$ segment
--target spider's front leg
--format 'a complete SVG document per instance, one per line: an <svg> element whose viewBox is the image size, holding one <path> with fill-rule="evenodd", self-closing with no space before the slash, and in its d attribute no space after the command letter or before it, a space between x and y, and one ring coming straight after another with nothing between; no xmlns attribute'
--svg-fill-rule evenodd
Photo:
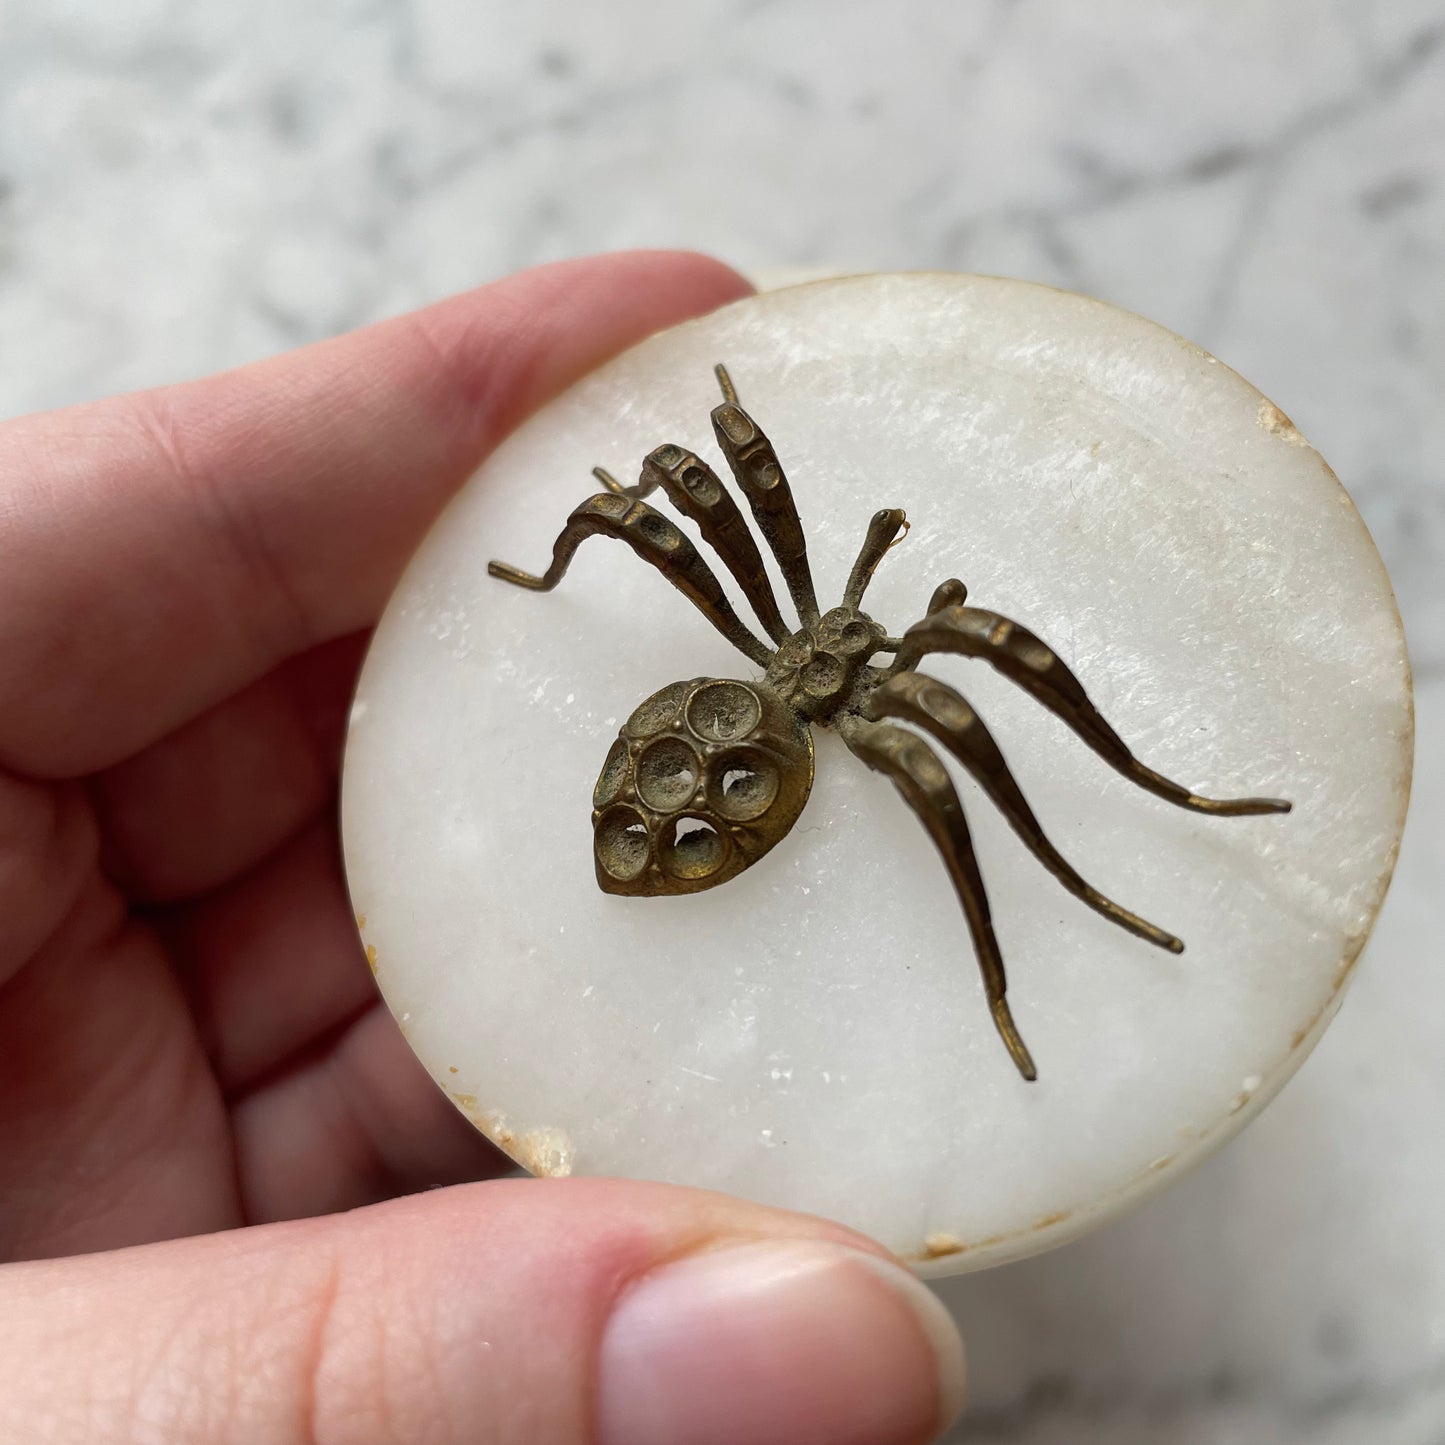
<svg viewBox="0 0 1445 1445"><path fill-rule="evenodd" d="M733 475L748 502L760 530L779 567L804 627L813 627L819 622L820 612L807 556L806 540L792 491L772 443L756 422L738 403L737 393L725 368L719 364L715 369L725 402L713 410L711 417L714 434Z"/></svg>
<svg viewBox="0 0 1445 1445"><path fill-rule="evenodd" d="M774 644L783 641L791 629L784 623L756 543L739 509L716 472L695 454L672 443L654 449L644 460L638 484L625 488L603 467L594 468L593 475L614 494L641 500L661 487L674 507L697 525L706 543L714 550L734 577Z"/></svg>
<svg viewBox="0 0 1445 1445"><path fill-rule="evenodd" d="M609 491L589 498L574 510L554 545L552 562L543 576L532 575L512 565L496 561L488 563L489 576L532 590L549 591L558 586L579 546L590 536L602 534L625 542L676 586L734 646L764 669L773 659L773 652L745 626L732 607L719 582L691 542L672 522L647 504L628 495Z"/></svg>
<svg viewBox="0 0 1445 1445"><path fill-rule="evenodd" d="M1290 812L1289 801L1268 798L1214 799L1201 796L1142 764L1090 701L1077 677L1043 641L1026 628L999 614L955 603L934 611L906 631L890 671L895 674L913 671L918 661L928 653L953 653L985 660L1052 712L1117 771L1142 788L1184 809L1218 816L1242 816Z"/></svg>
<svg viewBox="0 0 1445 1445"><path fill-rule="evenodd" d="M927 829L948 870L969 927L994 1023L1021 1075L1030 1082L1037 1078L1034 1063L1018 1032L1006 1000L1006 978L1001 952L993 929L988 901L962 805L945 766L927 743L902 728L847 715L836 726L847 747L869 767L887 776Z"/></svg>

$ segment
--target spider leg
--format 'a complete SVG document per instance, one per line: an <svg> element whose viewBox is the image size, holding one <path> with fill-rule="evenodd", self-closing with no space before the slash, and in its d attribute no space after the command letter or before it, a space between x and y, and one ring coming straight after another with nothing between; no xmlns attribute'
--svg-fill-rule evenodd
<svg viewBox="0 0 1445 1445"><path fill-rule="evenodd" d="M640 486L631 488L625 487L608 471L600 466L592 468L592 476L610 492L616 495L640 498L647 494Z"/></svg>
<svg viewBox="0 0 1445 1445"><path fill-rule="evenodd" d="M955 755L988 795L1035 857L1065 888L1098 913L1133 934L1174 953L1183 952L1183 943L1176 937L1128 911L1088 884L1067 862L1045 834L989 730L969 703L949 686L915 671L895 676L872 693L867 709L870 718L898 718L920 727Z"/></svg>
<svg viewBox="0 0 1445 1445"><path fill-rule="evenodd" d="M780 643L791 631L784 622L754 537L732 496L715 471L693 453L669 443L654 450L644 461L638 486L630 494L643 497L660 486L676 509L697 525L706 543L711 546L738 584L773 642Z"/></svg>
<svg viewBox="0 0 1445 1445"><path fill-rule="evenodd" d="M609 491L590 497L573 511L554 545L552 562L541 578L495 560L488 564L489 575L531 590L550 591L560 582L579 546L588 536L601 535L623 540L678 588L733 645L764 669L771 663L773 652L747 628L734 611L715 575L687 537L661 513L634 497Z"/></svg>
<svg viewBox="0 0 1445 1445"><path fill-rule="evenodd" d="M877 567L896 540L900 531L907 529L909 525L902 509L885 509L877 512L871 519L867 533L846 585L843 605L856 611Z"/></svg>
<svg viewBox="0 0 1445 1445"><path fill-rule="evenodd" d="M870 768L886 775L926 828L945 863L968 924L995 1026L1024 1079L1032 1081L1037 1077L1034 1063L1018 1032L1006 1000L1006 976L999 946L993 929L987 897L960 799L942 762L926 741L897 726L849 716L837 725L848 748Z"/></svg>
<svg viewBox="0 0 1445 1445"><path fill-rule="evenodd" d="M594 467L592 475L614 494L641 500L661 486L676 509L694 522L743 591L772 641L780 644L791 631L784 622L755 541L734 500L714 470L699 457L674 444L666 444L650 453L643 464L638 484L627 488L602 467Z"/></svg>
<svg viewBox="0 0 1445 1445"><path fill-rule="evenodd" d="M819 621L819 609L806 551L806 542L793 495L772 444L748 413L741 408L728 373L720 364L716 369L725 401L710 413L714 432L732 473L749 504L761 532L779 566L803 625L811 627Z"/></svg>
<svg viewBox="0 0 1445 1445"><path fill-rule="evenodd" d="M966 600L967 590L966 585L957 579L949 579L939 585L931 597L926 616L930 616L946 607L959 604ZM905 644L903 639L886 636L878 644L878 651L898 653ZM884 513L878 513L874 520L875 524ZM855 573L862 560L855 566Z"/></svg>
<svg viewBox="0 0 1445 1445"><path fill-rule="evenodd" d="M949 652L984 659L1051 711L1117 771L1143 789L1187 810L1219 816L1239 816L1289 812L1289 801L1264 798L1218 800L1200 796L1140 763L1090 701L1076 677L1049 647L1025 627L993 612L955 604L937 612L908 628L890 671L895 674L913 670L918 660L927 653Z"/></svg>
<svg viewBox="0 0 1445 1445"><path fill-rule="evenodd" d="M959 579L947 579L936 588L929 602L926 615L931 615L947 607L962 604L967 600L967 586Z"/></svg>

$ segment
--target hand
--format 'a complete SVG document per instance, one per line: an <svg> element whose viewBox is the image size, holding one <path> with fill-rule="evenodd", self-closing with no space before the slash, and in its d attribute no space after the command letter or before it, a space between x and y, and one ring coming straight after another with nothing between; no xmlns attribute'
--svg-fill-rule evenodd
<svg viewBox="0 0 1445 1445"><path fill-rule="evenodd" d="M692 1190L600 1180L462 1182L497 1172L497 1158L418 1069L379 1003L355 937L339 869L333 794L344 715L365 632L427 523L502 435L570 380L647 333L744 293L737 276L696 256L638 253L545 267L354 335L217 377L0 426L0 1256L21 1261L0 1268L0 1442L93 1445L867 1445L928 1440L957 1406L962 1361L953 1327L932 1297L878 1247L838 1226Z"/></svg>

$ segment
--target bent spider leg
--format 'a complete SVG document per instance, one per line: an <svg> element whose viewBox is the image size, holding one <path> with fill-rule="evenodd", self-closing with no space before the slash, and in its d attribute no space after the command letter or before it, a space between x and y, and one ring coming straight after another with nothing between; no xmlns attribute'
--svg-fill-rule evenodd
<svg viewBox="0 0 1445 1445"><path fill-rule="evenodd" d="M931 735L960 761L1007 820L1033 855L1064 887L1099 914L1137 936L1176 954L1183 951L1183 941L1123 908L1086 882L1060 854L1040 825L992 735L971 705L948 685L915 671L895 676L872 693L866 710L870 719L895 718L912 723Z"/></svg>
<svg viewBox="0 0 1445 1445"><path fill-rule="evenodd" d="M694 454L672 444L664 444L645 458L638 483L626 488L606 469L595 466L591 474L615 495L641 500L661 486L676 509L693 521L739 585L773 642L780 643L789 634L755 541L735 502L714 470Z"/></svg>
<svg viewBox="0 0 1445 1445"><path fill-rule="evenodd" d="M735 387L725 366L721 362L714 365L714 372L725 402L735 406L739 404L739 400Z"/></svg>
<svg viewBox="0 0 1445 1445"><path fill-rule="evenodd" d="M870 768L886 775L927 830L944 861L964 913L974 946L994 1023L1014 1063L1026 1080L1033 1081L1038 1073L1018 1031L1005 998L1007 984L1001 953L992 925L988 901L961 802L944 765L929 745L916 735L894 725L848 716L837 725L846 746Z"/></svg>
<svg viewBox="0 0 1445 1445"><path fill-rule="evenodd" d="M843 606L855 611L860 607L863 596L878 566L895 541L900 531L909 527L902 509L883 509L874 514L858 556L851 571L845 590Z"/></svg>
<svg viewBox="0 0 1445 1445"><path fill-rule="evenodd" d="M676 445L667 444L652 451L643 463L639 482L630 494L641 497L661 486L675 508L697 525L705 542L714 550L743 592L772 641L779 644L790 632L782 616L755 539L734 499L716 472L696 455Z"/></svg>
<svg viewBox="0 0 1445 1445"><path fill-rule="evenodd" d="M615 495L640 499L651 491L652 487L645 488L641 485L633 487L625 487L608 471L600 466L592 468L592 476Z"/></svg>
<svg viewBox="0 0 1445 1445"><path fill-rule="evenodd" d="M590 497L573 511L554 545L552 563L540 578L503 562L491 561L487 570L492 577L532 590L549 592L559 584L580 544L591 535L604 535L624 541L641 557L653 565L696 606L732 644L764 669L772 662L773 652L747 628L733 609L713 572L685 535L663 515L642 501L609 492Z"/></svg>
<svg viewBox="0 0 1445 1445"><path fill-rule="evenodd" d="M958 579L947 579L936 588L928 604L926 616L930 616L950 606L960 605L967 600L968 591L966 585Z"/></svg>
<svg viewBox="0 0 1445 1445"><path fill-rule="evenodd" d="M925 615L929 616L947 607L960 604L966 600L968 594L966 585L958 579L947 579L936 588L931 598ZM890 652L897 654L905 645L905 639L886 636L878 643L877 651ZM890 673L899 671L897 662L889 669Z"/></svg>
<svg viewBox="0 0 1445 1445"><path fill-rule="evenodd" d="M820 616L814 584L807 559L806 541L791 490L772 444L748 413L738 405L736 392L725 368L720 364L715 368L725 401L710 413L714 432L729 467L748 502L762 534L779 567L804 627L816 626Z"/></svg>
<svg viewBox="0 0 1445 1445"><path fill-rule="evenodd" d="M1242 816L1290 812L1292 805L1286 800L1258 798L1220 800L1202 797L1142 764L1090 701L1074 674L1042 640L1019 624L990 611L964 606L949 606L908 628L890 671L895 674L913 670L918 660L927 653L949 652L984 659L1057 716L1108 763L1136 785L1177 806L1200 813L1221 816Z"/></svg>

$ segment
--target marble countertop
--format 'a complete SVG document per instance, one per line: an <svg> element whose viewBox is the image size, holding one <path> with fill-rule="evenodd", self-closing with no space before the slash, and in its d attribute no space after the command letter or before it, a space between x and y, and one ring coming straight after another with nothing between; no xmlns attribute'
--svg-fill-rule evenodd
<svg viewBox="0 0 1445 1445"><path fill-rule="evenodd" d="M1394 576L1417 668L1420 735L1415 802L1395 887L1344 1011L1313 1058L1259 1124L1183 1184L1106 1231L1048 1256L941 1286L972 1348L973 1408L950 1440L981 1445L1439 1445L1445 1438L1445 1066L1441 880L1445 864L1445 625L1445 0L1150 1L734 0L509 5L461 0L263 0L244 8L206 0L11 0L0 21L0 416L200 373L331 334L543 259L633 244L699 246L751 271L769 267L950 268L1019 275L1099 295L1173 326L1233 365L1275 400L1328 458L1360 505Z"/></svg>

